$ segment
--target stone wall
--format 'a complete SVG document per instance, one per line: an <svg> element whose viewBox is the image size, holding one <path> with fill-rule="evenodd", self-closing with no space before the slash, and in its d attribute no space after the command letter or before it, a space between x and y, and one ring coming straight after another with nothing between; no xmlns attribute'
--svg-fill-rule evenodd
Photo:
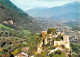
<svg viewBox="0 0 80 57"><path fill-rule="evenodd" d="M54 41L54 46L63 44L63 41Z"/></svg>

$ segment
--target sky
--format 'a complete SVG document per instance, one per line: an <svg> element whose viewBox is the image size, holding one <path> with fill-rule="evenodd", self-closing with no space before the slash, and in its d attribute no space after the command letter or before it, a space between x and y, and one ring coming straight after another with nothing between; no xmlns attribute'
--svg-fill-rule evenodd
<svg viewBox="0 0 80 57"><path fill-rule="evenodd" d="M9 0L14 4L19 8L20 8L24 11L34 8L41 7L49 7L49 8L63 5L68 3L77 2L75 1L80 1L80 0Z"/></svg>

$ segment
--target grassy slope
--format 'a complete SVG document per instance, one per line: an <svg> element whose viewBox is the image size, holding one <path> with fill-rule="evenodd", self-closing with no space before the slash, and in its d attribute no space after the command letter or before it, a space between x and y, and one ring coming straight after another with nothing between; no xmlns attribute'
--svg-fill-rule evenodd
<svg viewBox="0 0 80 57"><path fill-rule="evenodd" d="M26 42L26 39L29 34L32 32L29 32L28 30L16 30L16 29L11 28L4 25L0 24L0 56L4 57L3 56L6 57L7 56L8 57L6 53L9 53L7 51L12 52L13 54L17 54L21 49L18 48L21 48L24 47L24 45L27 45L25 43L28 43L28 42ZM19 49L19 51L16 53L15 51L16 49ZM9 33L9 36L7 36L6 31ZM2 32L5 32L2 34ZM7 50L6 52L5 50ZM5 54L6 56L4 56ZM3 40L5 40L3 41ZM4 44L4 43L6 43ZM1 31L2 30L2 31ZM11 36L10 35L11 35ZM25 39L24 38L25 38ZM6 40L7 39L7 40ZM25 43L24 42L25 42Z"/></svg>
<svg viewBox="0 0 80 57"><path fill-rule="evenodd" d="M11 28L4 25L0 24L0 29L9 30L15 30Z"/></svg>
<svg viewBox="0 0 80 57"><path fill-rule="evenodd" d="M39 42L40 37L38 37L40 36L35 34L34 36L31 32L30 32L27 30L19 30L13 29L4 25L0 24L0 30L3 30L1 31L0 31L0 56L2 56L8 57L8 53L7 55L6 53L10 52L14 55L18 54L21 50L22 48L26 46L29 47L30 47L30 54L34 54L32 53L36 52L36 49ZM5 32L7 31L8 31L8 33L12 36L6 36L6 34L5 33L3 34L5 35L1 34L1 32ZM6 51L4 50L8 50L8 52ZM3 42L3 40L4 40L4 41ZM36 40L37 40L37 41L36 42ZM7 44L4 44L5 43ZM33 50L33 51L32 52L32 50ZM5 56L5 55L6 55L7 56Z"/></svg>
<svg viewBox="0 0 80 57"><path fill-rule="evenodd" d="M8 27L4 25L0 24L0 29L4 31L4 30L7 31L14 31L15 33L20 32L18 33L23 33L25 35L29 35L31 32L27 30L18 30Z"/></svg>

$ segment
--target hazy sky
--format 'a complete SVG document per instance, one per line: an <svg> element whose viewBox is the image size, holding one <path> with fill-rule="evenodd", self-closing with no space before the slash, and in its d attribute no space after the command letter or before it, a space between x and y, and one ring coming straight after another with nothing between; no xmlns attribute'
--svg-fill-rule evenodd
<svg viewBox="0 0 80 57"><path fill-rule="evenodd" d="M11 1L18 7L25 11L26 10L33 8L40 7L51 7L60 6L65 4L75 2L80 0L9 0Z"/></svg>

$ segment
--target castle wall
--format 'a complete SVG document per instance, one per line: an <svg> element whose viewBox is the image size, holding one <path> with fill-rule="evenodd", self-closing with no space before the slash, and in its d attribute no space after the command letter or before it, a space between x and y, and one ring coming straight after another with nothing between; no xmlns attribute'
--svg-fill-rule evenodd
<svg viewBox="0 0 80 57"><path fill-rule="evenodd" d="M67 48L71 47L70 46L69 42L67 43L66 43L63 45Z"/></svg>
<svg viewBox="0 0 80 57"><path fill-rule="evenodd" d="M40 53L42 52L42 49L43 41L38 45L37 52Z"/></svg>
<svg viewBox="0 0 80 57"><path fill-rule="evenodd" d="M64 35L63 37L64 39L64 44L66 48L69 48L70 46L69 40L69 36L68 35Z"/></svg>
<svg viewBox="0 0 80 57"><path fill-rule="evenodd" d="M69 42L69 36L67 35L63 35L63 39L65 42Z"/></svg>
<svg viewBox="0 0 80 57"><path fill-rule="evenodd" d="M54 41L54 46L59 45L60 45L64 42L62 41Z"/></svg>
<svg viewBox="0 0 80 57"><path fill-rule="evenodd" d="M45 41L44 45L45 44L46 45L48 43L47 38L46 36Z"/></svg>

